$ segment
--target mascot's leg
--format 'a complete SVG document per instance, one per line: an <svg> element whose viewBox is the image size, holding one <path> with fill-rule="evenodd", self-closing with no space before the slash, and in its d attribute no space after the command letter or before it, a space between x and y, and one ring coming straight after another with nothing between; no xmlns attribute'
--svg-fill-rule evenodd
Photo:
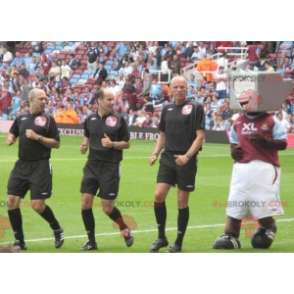
<svg viewBox="0 0 294 294"><path fill-rule="evenodd" d="M238 238L239 238L240 230L241 220L235 219L231 217L228 217L226 224L225 233L226 234L219 237L215 240L215 241L213 245L213 249L239 249L241 248L241 244Z"/></svg>
<svg viewBox="0 0 294 294"><path fill-rule="evenodd" d="M266 249L270 247L275 237L277 230L277 228L275 224L275 220L271 217L267 217L267 218L260 219L258 220L259 226L255 231L252 238L251 239L252 246L255 248L261 248Z"/></svg>

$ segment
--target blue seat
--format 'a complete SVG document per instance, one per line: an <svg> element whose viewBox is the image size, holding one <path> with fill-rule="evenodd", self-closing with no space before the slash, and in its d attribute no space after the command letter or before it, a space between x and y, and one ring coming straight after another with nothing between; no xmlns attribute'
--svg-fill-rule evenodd
<svg viewBox="0 0 294 294"><path fill-rule="evenodd" d="M88 79L89 75L84 73L83 73L80 78L83 79L89 80Z"/></svg>
<svg viewBox="0 0 294 294"><path fill-rule="evenodd" d="M47 45L47 49L52 49L52 50L56 47L53 45Z"/></svg>
<svg viewBox="0 0 294 294"><path fill-rule="evenodd" d="M112 69L112 65L106 64L105 64L104 68L108 71Z"/></svg>
<svg viewBox="0 0 294 294"><path fill-rule="evenodd" d="M83 74L91 75L92 73L92 71L90 70L84 70Z"/></svg>
<svg viewBox="0 0 294 294"><path fill-rule="evenodd" d="M110 66L114 65L115 62L111 60L107 60L105 64L106 65L112 65Z"/></svg>
<svg viewBox="0 0 294 294"><path fill-rule="evenodd" d="M53 49L54 48L48 48L42 53L47 54L51 55L50 54L52 53Z"/></svg>
<svg viewBox="0 0 294 294"><path fill-rule="evenodd" d="M79 79L81 75L79 74L73 74L72 78L76 78Z"/></svg>
<svg viewBox="0 0 294 294"><path fill-rule="evenodd" d="M63 46L56 46L54 50L60 50L60 52L63 48Z"/></svg>
<svg viewBox="0 0 294 294"><path fill-rule="evenodd" d="M109 74L114 76L118 76L119 75L118 71L114 70L110 70L110 73Z"/></svg>
<svg viewBox="0 0 294 294"><path fill-rule="evenodd" d="M71 77L70 82L73 86L77 83L78 79L79 78L72 78Z"/></svg>

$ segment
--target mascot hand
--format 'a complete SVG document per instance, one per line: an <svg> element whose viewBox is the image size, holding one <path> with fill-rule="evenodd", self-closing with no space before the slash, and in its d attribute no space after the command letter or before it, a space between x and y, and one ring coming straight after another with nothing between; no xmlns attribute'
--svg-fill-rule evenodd
<svg viewBox="0 0 294 294"><path fill-rule="evenodd" d="M240 147L236 145L231 145L231 155L234 160L238 161L242 159L243 157L243 152L241 148L242 147Z"/></svg>
<svg viewBox="0 0 294 294"><path fill-rule="evenodd" d="M263 136L259 133L255 132L255 133L250 134L249 138L250 142L257 144L263 147L269 147L269 143L268 139Z"/></svg>
<svg viewBox="0 0 294 294"><path fill-rule="evenodd" d="M285 150L287 146L287 140L285 139L275 140L270 138L266 138L260 134L258 133L252 133L249 137L250 142L257 144L264 148L268 149L277 150Z"/></svg>

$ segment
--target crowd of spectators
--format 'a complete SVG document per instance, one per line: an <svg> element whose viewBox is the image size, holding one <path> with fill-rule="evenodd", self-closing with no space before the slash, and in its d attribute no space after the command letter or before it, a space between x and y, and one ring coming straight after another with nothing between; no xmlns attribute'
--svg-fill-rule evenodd
<svg viewBox="0 0 294 294"><path fill-rule="evenodd" d="M206 116L206 130L229 130L234 120L240 114L230 110L229 97L230 85L226 71L229 61L228 53L241 53L241 47L248 46L248 69L264 71L277 71L285 78L293 78L294 72L293 54L294 50L293 42L266 42L262 44L248 43L241 41L206 42L198 41L179 42L175 41L163 42L152 41L142 42L121 42L109 49L105 42L80 42L77 48L73 46L69 59L60 58L61 54L54 52L49 56L45 50L49 45L60 46L65 46L70 42L60 41L37 42L21 42L31 46L32 50L24 54L17 51L11 42L1 42L0 47L0 120L13 120L22 112L28 110L28 94L30 89L35 88L43 89L47 93L46 111L51 113L58 123L82 123L91 112L97 110L97 106L94 100L94 93L101 88L110 88L115 98L114 110L123 114L129 126L134 125L140 127L158 127L161 111L165 104L172 102L168 81L174 76L183 74L183 66L193 63L202 76L197 81L192 73L187 81L188 86L187 93L188 99L198 101L204 105ZM76 70L81 66L81 60L77 59L74 51L80 48L84 48L87 53L87 68L91 73L81 92L76 84L70 82ZM283 121L289 131L293 130L293 103L290 99L285 102L277 114ZM111 71L104 63L108 60L113 61ZM214 53L220 53L218 60L209 59ZM229 51L221 49L221 47L235 47ZM117 76L110 75L113 70L117 72Z"/></svg>

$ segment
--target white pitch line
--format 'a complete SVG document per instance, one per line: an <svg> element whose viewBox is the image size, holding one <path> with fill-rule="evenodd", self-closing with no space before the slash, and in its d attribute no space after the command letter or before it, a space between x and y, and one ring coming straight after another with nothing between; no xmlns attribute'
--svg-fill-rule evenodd
<svg viewBox="0 0 294 294"><path fill-rule="evenodd" d="M212 224L210 225L188 226L187 229L197 229L208 228L221 227L225 227L225 224ZM159 231L156 229L152 229L148 230L132 230L132 233L135 234L144 233L155 232ZM25 242L35 242L50 241L55 239L53 238L40 238L42 239L37 239L25 240ZM111 233L105 233L95 234L95 236L100 237L98 236L103 236L120 235L120 233L118 232L115 232ZM86 236L88 235L77 235L75 236L66 236L65 239L84 238L88 237ZM290 218L292 219L281 219L275 221L277 222L293 222L294 220L294 218ZM176 228L167 228L164 230L169 231L174 231L178 229ZM10 243L8 242L4 243L0 243L0 245Z"/></svg>

